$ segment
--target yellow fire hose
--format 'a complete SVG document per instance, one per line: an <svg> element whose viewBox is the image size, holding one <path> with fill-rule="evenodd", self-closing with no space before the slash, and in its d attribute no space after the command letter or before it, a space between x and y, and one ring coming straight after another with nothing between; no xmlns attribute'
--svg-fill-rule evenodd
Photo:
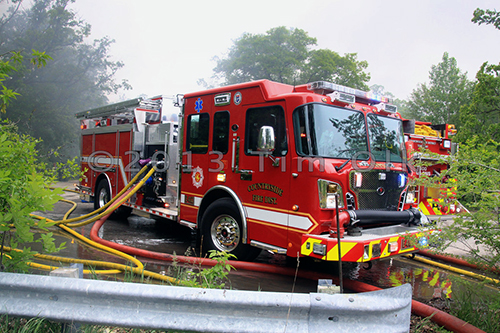
<svg viewBox="0 0 500 333"><path fill-rule="evenodd" d="M155 169L153 168L145 175L139 183L134 184L140 176L147 170L148 166L144 166L139 172L129 183L129 184L104 206L88 214L76 218L68 219L69 215L75 210L77 205L73 201L62 199L61 201L74 205L65 214L62 220L56 221L36 215L32 214L29 215L37 219L46 219L47 221L56 225L74 237L91 246L120 257L133 263L136 267L132 267L121 264L102 261L88 260L69 258L40 254L33 255L40 259L59 262L74 263L81 263L90 266L110 268L106 270L84 270L84 274L117 274L128 271L132 272L136 274L175 284L182 284L182 282L174 278L153 272L145 270L143 264L136 258L93 241L69 228L83 226L92 223L109 214L113 210L120 206L125 202L140 189L150 176L154 173ZM28 265L34 268L48 270L58 269L58 267L30 262ZM4 250L10 251L23 252L21 250L4 247ZM65 225L68 223L81 221L86 221ZM96 214L98 215L91 217ZM90 217L92 218L85 220Z"/></svg>
<svg viewBox="0 0 500 333"><path fill-rule="evenodd" d="M66 213L63 219L58 221L54 221L55 224L65 224L72 228L76 227L83 226L96 221L109 213L106 213L106 211L110 206L114 204L116 200L132 187L139 178L141 174L147 170L148 166L144 166L138 173L118 194L102 207L90 213L76 218L68 219L67 218L76 207L76 205ZM151 169L136 186L134 191L131 192L127 197L122 199L120 204L117 207L128 200L146 181L154 172L156 170L152 167ZM88 220L78 223L72 223L84 220L98 213L99 214Z"/></svg>
<svg viewBox="0 0 500 333"><path fill-rule="evenodd" d="M448 265L444 264L418 256L408 255L404 255L405 257L418 261L444 269L460 274L461 274L481 280L496 284L500 284L500 280L495 279L468 271Z"/></svg>
<svg viewBox="0 0 500 333"><path fill-rule="evenodd" d="M147 169L145 165L129 183L125 188L121 191L104 206L88 214L76 218L68 219L71 213L76 209L77 205L75 202L65 199L60 201L73 205L65 214L62 220L56 221L32 214L31 216L38 219L46 219L47 221L56 225L66 232L88 245L120 257L133 263L136 267L131 267L126 265L102 261L77 259L46 255L36 253L35 257L40 259L60 262L77 263L82 263L89 266L110 268L106 270L84 270L84 274L116 274L128 271L163 281L176 284L182 283L179 280L156 273L144 270L143 264L136 258L93 241L71 229L92 223L109 214L113 210L120 206L139 190L150 176L154 173L155 169L153 167L134 187L134 184ZM406 257L454 272L497 284L499 284L500 280L495 279L440 263L427 259L415 256L405 255ZM29 263L30 266L35 268L52 270L58 268L57 267L35 263ZM22 251L20 250L3 247L7 251Z"/></svg>

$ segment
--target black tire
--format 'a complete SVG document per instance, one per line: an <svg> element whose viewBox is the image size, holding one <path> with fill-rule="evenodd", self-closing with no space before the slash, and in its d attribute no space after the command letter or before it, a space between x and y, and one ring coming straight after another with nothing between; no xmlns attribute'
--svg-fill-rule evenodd
<svg viewBox="0 0 500 333"><path fill-rule="evenodd" d="M102 207L110 201L111 199L110 189L108 181L106 179L102 179L98 184L95 194L94 201L94 209L98 209ZM113 218L126 218L132 213L132 208L128 207L122 205L115 210L112 215Z"/></svg>
<svg viewBox="0 0 500 333"><path fill-rule="evenodd" d="M221 198L209 205L202 218L202 231L203 251L207 252L211 250L224 251L232 254L236 256L237 260L250 261L256 258L260 254L260 249L251 246L242 242L242 236L243 232L241 219L239 211L233 200L229 198Z"/></svg>
<svg viewBox="0 0 500 333"><path fill-rule="evenodd" d="M111 200L111 195L109 185L107 180L105 179L101 179L98 184L96 190L94 198L94 209L98 209L102 207Z"/></svg>

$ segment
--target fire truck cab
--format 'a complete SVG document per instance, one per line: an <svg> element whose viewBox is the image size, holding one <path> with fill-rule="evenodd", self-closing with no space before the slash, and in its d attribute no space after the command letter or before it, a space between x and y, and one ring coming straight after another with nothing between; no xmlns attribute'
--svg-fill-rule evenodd
<svg viewBox="0 0 500 333"><path fill-rule="evenodd" d="M241 260L253 260L262 249L290 256L308 256L323 260L365 262L417 251L416 245L425 246L427 238L421 227L428 219L415 208L403 210L408 182L407 160L402 122L388 99L358 90L327 82L317 82L296 86L261 80L186 94L176 103L182 108L177 111L167 111L168 100L163 97L133 100L78 113L82 126L81 163L86 175L80 185L82 199L94 202L96 207L100 207L123 188L144 164L153 161L158 170L124 206L167 218L198 231L204 250L214 249L233 253Z"/></svg>

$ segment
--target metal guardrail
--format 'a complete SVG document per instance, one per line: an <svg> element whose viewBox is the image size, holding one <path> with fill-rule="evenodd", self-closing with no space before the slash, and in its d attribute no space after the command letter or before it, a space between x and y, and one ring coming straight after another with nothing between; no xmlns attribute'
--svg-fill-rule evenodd
<svg viewBox="0 0 500 333"><path fill-rule="evenodd" d="M60 277L6 273L0 273L0 313L12 316L37 317L66 322L141 328L204 332L345 332L359 331L382 332L409 332L411 308L411 288L409 284L384 290L359 294L326 294L322 293L296 294L277 292L261 292L194 288L91 280Z"/></svg>

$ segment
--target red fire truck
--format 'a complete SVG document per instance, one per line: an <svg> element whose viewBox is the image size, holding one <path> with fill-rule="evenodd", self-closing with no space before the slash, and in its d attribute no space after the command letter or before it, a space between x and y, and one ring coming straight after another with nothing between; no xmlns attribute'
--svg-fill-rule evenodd
<svg viewBox="0 0 500 333"><path fill-rule="evenodd" d="M435 179L435 185L431 186L419 186L411 187L408 191L407 202L418 206L419 210L428 216L435 215L439 216L460 213L464 208L456 199L456 193L452 187L453 180L443 179L442 172L449 167L446 163L439 162L437 157L431 156L428 152L440 155L447 156L451 155L457 149L457 145L452 142L452 137L456 132L455 126L450 124L445 124L433 125L432 123L412 120L403 120L407 152L410 159L417 163L411 163L416 165L416 178L425 175Z"/></svg>
<svg viewBox="0 0 500 333"><path fill-rule="evenodd" d="M402 121L396 115L397 110L387 99L362 91L323 81L297 86L262 80L187 94L176 99L180 109L168 109L169 100L163 97L136 99L83 112L76 115L81 121L81 165L86 174L79 186L83 200L102 206L123 188L147 161L156 162L156 172L136 194L122 208L122 212L138 209L172 220L198 231L204 250L216 249L231 252L241 260L252 260L262 249L294 257L298 255L333 261L341 261L366 262L416 251L415 242L407 240L413 238L424 247L428 236L419 226L426 222L426 217L414 208L403 210L408 180L407 163Z"/></svg>

